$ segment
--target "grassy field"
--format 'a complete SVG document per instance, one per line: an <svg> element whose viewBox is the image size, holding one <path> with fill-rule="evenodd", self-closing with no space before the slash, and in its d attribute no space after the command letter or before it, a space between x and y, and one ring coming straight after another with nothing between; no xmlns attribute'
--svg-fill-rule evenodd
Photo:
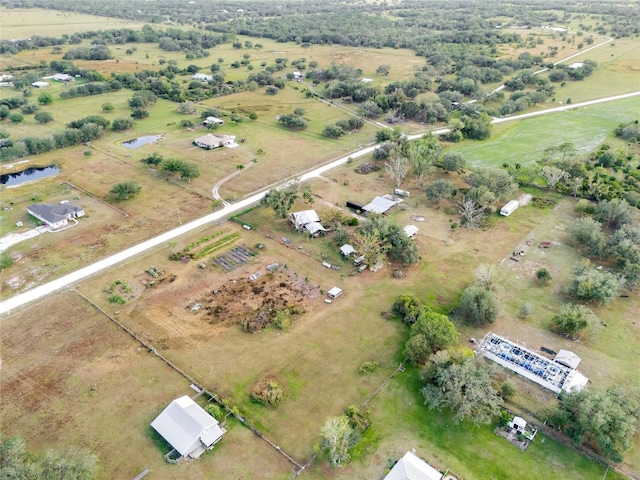
<svg viewBox="0 0 640 480"><path fill-rule="evenodd" d="M595 105L565 112L500 124L494 126L491 139L484 142L465 141L451 148L463 154L471 166L500 166L505 162L511 165L518 163L525 165L542 159L545 148L568 142L573 143L581 154L592 151L600 144L613 137L613 130L620 123L626 123L638 118L640 107L640 97Z"/></svg>
<svg viewBox="0 0 640 480"><path fill-rule="evenodd" d="M419 391L420 385L417 379L417 372L410 369L396 376L372 403L370 407L373 424L363 437L364 451L345 467L337 470L316 464L307 475L311 479L363 479L382 478L394 462L408 451L415 450L418 455L443 472L449 468L466 480L481 480L512 479L516 470L518 478L539 480L543 471L545 479L559 479L574 478L599 480L603 478L605 467L589 460L585 457L568 449L552 439L540 434L526 451L521 451L493 433L490 426L476 428L469 422L454 423L448 413L428 410ZM610 471L606 478L610 480L625 478Z"/></svg>
<svg viewBox="0 0 640 480"><path fill-rule="evenodd" d="M51 448L58 449L70 444L89 449L98 456L100 478L132 478L148 467L154 479L210 478L212 470L221 478L289 479L290 464L274 450L248 430L233 421L228 424L228 432L215 450L204 455L200 461L178 466L167 465L162 456L170 449L148 425L173 398L194 393L189 387L188 381L143 348L123 331L74 293L68 292L39 302L36 308L48 315L33 315L33 311L27 310L3 320L1 345L3 358L0 380L3 396L0 414L3 435L19 435L25 437L31 451L44 451Z"/></svg>
<svg viewBox="0 0 640 480"><path fill-rule="evenodd" d="M29 37L35 34L42 36L59 37L65 34L69 35L78 32L103 30L107 28L111 29L126 28L138 29L142 27L142 23L122 19L97 16L78 13L41 9L14 9L2 8L2 28L0 32L0 39L12 39Z"/></svg>

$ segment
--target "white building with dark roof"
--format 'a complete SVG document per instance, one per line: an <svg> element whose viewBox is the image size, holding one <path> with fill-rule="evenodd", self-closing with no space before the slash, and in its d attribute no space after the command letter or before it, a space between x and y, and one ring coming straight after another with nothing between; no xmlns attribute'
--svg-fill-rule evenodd
<svg viewBox="0 0 640 480"><path fill-rule="evenodd" d="M161 435L181 456L197 459L207 450L212 449L217 442L221 439L226 430L220 426L217 420L210 415L190 398L186 395L172 401L155 420L151 423L151 427Z"/></svg>
<svg viewBox="0 0 640 480"><path fill-rule="evenodd" d="M27 207L27 212L34 217L41 221L52 229L56 229L68 225L69 220L84 216L85 212L83 208L75 204L68 202L58 204L35 204Z"/></svg>

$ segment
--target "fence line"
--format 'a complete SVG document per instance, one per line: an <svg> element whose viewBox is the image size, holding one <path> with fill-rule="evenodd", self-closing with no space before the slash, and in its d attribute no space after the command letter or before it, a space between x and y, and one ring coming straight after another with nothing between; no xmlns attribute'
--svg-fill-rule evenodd
<svg viewBox="0 0 640 480"><path fill-rule="evenodd" d="M159 358L191 383L197 387L205 394L225 409L244 425L251 430L254 434L267 443L283 456L298 469L296 475L305 468L308 464L303 466L290 455L285 452L277 445L265 436L259 429L249 422L246 418L223 402L219 396L213 392L206 389L194 378L156 350L153 346L111 315L76 288L72 286L71 290L82 298L127 333L144 347Z"/></svg>
<svg viewBox="0 0 640 480"><path fill-rule="evenodd" d="M71 183L71 182L66 181L59 184L62 185L67 185L72 188L79 191L92 198L104 204L110 208L117 211L119 213L125 218L129 217L129 214L118 208L114 206L93 194Z"/></svg>

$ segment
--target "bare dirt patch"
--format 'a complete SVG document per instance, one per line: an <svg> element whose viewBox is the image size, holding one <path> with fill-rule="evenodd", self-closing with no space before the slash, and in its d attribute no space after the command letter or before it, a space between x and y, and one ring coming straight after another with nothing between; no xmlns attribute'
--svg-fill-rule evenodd
<svg viewBox="0 0 640 480"><path fill-rule="evenodd" d="M301 313L313 308L313 302L320 294L319 289L295 273L291 272L280 272L273 275L270 274L253 281L246 279L234 279L207 293L199 302L203 304L206 317L209 323L219 325L231 325L242 323L249 332L259 331L270 324L275 312L292 307Z"/></svg>

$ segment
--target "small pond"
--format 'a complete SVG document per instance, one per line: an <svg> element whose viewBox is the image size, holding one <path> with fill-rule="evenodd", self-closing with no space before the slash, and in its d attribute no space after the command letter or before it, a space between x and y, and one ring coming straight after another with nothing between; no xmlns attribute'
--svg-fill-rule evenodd
<svg viewBox="0 0 640 480"><path fill-rule="evenodd" d="M138 148L150 143L153 143L162 138L162 135L151 135L147 136L144 136L129 140L121 143L121 145L127 148L134 149Z"/></svg>
<svg viewBox="0 0 640 480"><path fill-rule="evenodd" d="M44 167L31 167L21 171L17 172L0 175L0 185L11 186L16 186L28 182L48 177L59 173L60 171L55 165Z"/></svg>

